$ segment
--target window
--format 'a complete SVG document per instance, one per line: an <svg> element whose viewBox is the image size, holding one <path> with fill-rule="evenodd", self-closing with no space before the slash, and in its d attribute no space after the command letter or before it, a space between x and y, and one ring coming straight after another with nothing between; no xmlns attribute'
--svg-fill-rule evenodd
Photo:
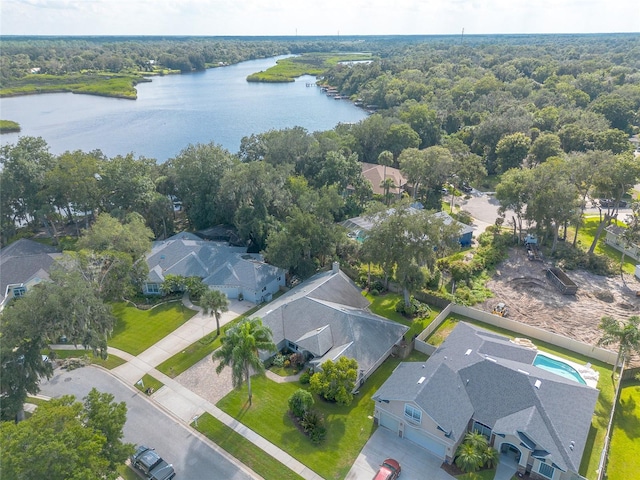
<svg viewBox="0 0 640 480"><path fill-rule="evenodd" d="M13 296L16 297L21 297L25 295L26 293L26 287L22 286L17 287L13 288Z"/></svg>
<svg viewBox="0 0 640 480"><path fill-rule="evenodd" d="M492 429L487 426L476 421L475 420L473 425L472 430L479 433L483 435L489 439L491 438L491 430Z"/></svg>
<svg viewBox="0 0 640 480"><path fill-rule="evenodd" d="M147 289L147 293L154 294L160 293L159 285L156 283L150 283L146 284Z"/></svg>
<svg viewBox="0 0 640 480"><path fill-rule="evenodd" d="M405 404L405 408L404 411L405 417L413 422L417 423L421 423L421 411L418 409L409 404Z"/></svg>
<svg viewBox="0 0 640 480"><path fill-rule="evenodd" d="M544 476L548 478L553 478L555 468L551 466L544 463L540 463L539 468L539 473Z"/></svg>

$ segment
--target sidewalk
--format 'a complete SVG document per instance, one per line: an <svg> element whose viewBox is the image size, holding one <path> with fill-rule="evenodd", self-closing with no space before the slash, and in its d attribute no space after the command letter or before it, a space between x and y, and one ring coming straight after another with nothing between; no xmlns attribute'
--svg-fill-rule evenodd
<svg viewBox="0 0 640 480"><path fill-rule="evenodd" d="M165 384L150 397L155 403L178 419L189 425L201 415L207 412L222 422L307 480L323 480L320 476L282 450L236 420L205 399L156 369L155 367L201 338L217 330L215 316L204 315L199 307L194 306L187 298L183 298L183 305L199 312L179 328L137 356L109 347L107 351L127 361L109 372L128 385L133 385L147 373ZM242 302L231 300L228 311L220 317L220 326L225 325L254 306L249 302ZM287 381L280 376L280 381Z"/></svg>
<svg viewBox="0 0 640 480"><path fill-rule="evenodd" d="M112 372L132 385L158 365L180 352L198 340L216 330L216 321L214 316L203 314L200 307L194 306L187 298L183 297L183 303L185 307L198 311L195 315L177 329L134 358L123 358L128 362L113 369ZM249 302L230 300L229 310L221 315L220 322L221 327L255 306ZM116 351L109 348L108 352L121 357Z"/></svg>

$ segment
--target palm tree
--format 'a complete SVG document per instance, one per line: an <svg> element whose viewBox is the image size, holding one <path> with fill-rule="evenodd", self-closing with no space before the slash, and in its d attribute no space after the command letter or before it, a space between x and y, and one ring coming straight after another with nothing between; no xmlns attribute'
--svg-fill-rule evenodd
<svg viewBox="0 0 640 480"><path fill-rule="evenodd" d="M394 178L387 178L382 182L380 186L383 188L384 192L384 196L386 203L387 207L390 203L391 199L393 195L389 190L397 188L393 179Z"/></svg>
<svg viewBox="0 0 640 480"><path fill-rule="evenodd" d="M387 150L385 150L380 153L378 157L378 164L384 166L383 171L383 183L386 179L386 170L387 166L389 166L393 165L394 159L393 153Z"/></svg>
<svg viewBox="0 0 640 480"><path fill-rule="evenodd" d="M604 346L617 343L619 344L617 357L612 372L612 379L620 360L624 361L633 351L640 352L640 316L631 316L626 323L621 322L609 316L604 316L601 320L599 327L604 331L603 335L597 343Z"/></svg>
<svg viewBox="0 0 640 480"><path fill-rule="evenodd" d="M232 366L232 383L235 388L240 388L246 380L248 388L249 405L252 405L251 372L264 375L265 367L259 356L259 351L275 352L276 347L272 340L272 333L270 328L262 324L262 320L257 317L243 320L226 331L226 336L222 338L222 346L212 354L212 359L221 361L215 370L218 374L227 366Z"/></svg>
<svg viewBox="0 0 640 480"><path fill-rule="evenodd" d="M215 316L217 328L217 335L220 336L220 318L221 314L228 311L229 303L226 295L222 291L208 289L201 295L200 302L201 305L205 314L209 314Z"/></svg>
<svg viewBox="0 0 640 480"><path fill-rule="evenodd" d="M454 463L464 472L467 473L474 472L480 469L484 462L483 454L478 450L474 444L465 441L464 443L460 444L456 452L457 456Z"/></svg>
<svg viewBox="0 0 640 480"><path fill-rule="evenodd" d="M483 451L487 448L488 444L488 440L483 434L476 430L468 433L465 436L464 442L470 444L479 451Z"/></svg>
<svg viewBox="0 0 640 480"><path fill-rule="evenodd" d="M487 446L485 451L483 461L484 459L484 466L488 468L494 468L499 462L499 455L498 451L490 446Z"/></svg>

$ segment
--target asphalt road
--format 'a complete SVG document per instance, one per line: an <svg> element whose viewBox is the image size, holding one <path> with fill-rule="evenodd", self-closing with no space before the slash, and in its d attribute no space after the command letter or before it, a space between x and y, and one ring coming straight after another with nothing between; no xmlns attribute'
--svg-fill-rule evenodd
<svg viewBox="0 0 640 480"><path fill-rule="evenodd" d="M58 397L70 393L80 400L94 387L100 391L112 393L118 402L125 401L128 407L127 420L124 429L124 441L153 447L166 461L174 465L177 480L185 479L202 480L247 480L253 478L247 470L233 462L231 458L215 449L195 435L190 429L156 406L141 393L126 386L111 375L100 369L91 367L85 367L69 372L57 368L52 379L41 382L41 394L52 397Z"/></svg>

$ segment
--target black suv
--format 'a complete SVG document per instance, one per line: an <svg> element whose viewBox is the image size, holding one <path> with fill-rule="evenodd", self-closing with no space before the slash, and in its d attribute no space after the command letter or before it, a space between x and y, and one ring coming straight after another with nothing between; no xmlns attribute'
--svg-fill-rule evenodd
<svg viewBox="0 0 640 480"><path fill-rule="evenodd" d="M134 454L130 458L132 466L144 473L145 477L152 480L172 480L175 476L175 472L173 466L162 459L154 449L144 446L139 446Z"/></svg>

